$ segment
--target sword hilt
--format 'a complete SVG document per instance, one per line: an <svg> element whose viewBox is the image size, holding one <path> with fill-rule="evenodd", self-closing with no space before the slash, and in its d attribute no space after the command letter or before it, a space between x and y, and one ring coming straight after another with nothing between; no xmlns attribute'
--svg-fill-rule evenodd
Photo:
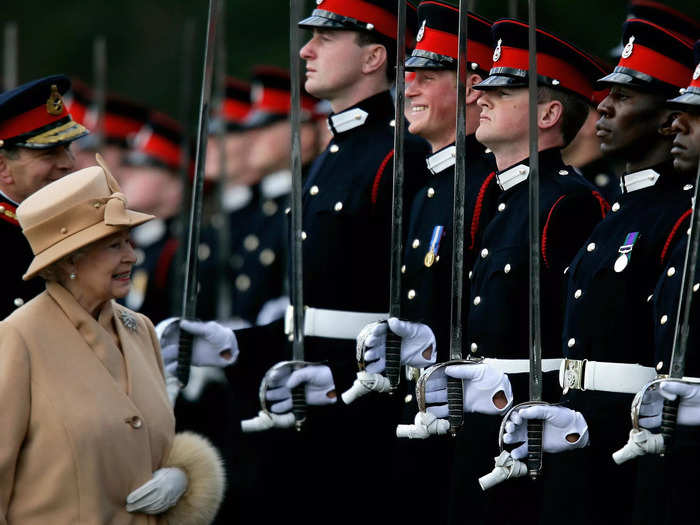
<svg viewBox="0 0 700 525"><path fill-rule="evenodd" d="M527 467L529 476L533 481L538 479L540 475L542 467L542 453L543 431L543 420L536 419L534 420L528 420L527 424L528 446Z"/></svg>
<svg viewBox="0 0 700 525"><path fill-rule="evenodd" d="M303 383L292 389L292 411L294 415L295 423L295 427L297 431L301 431L306 418L306 411L307 407L306 402L305 384Z"/></svg>
<svg viewBox="0 0 700 525"><path fill-rule="evenodd" d="M463 403L463 384L461 379L447 376L447 383L448 414L449 428L450 436L455 437L463 423L463 416L464 412Z"/></svg>
<svg viewBox="0 0 700 525"><path fill-rule="evenodd" d="M396 391L400 380L401 356L401 346L402 338L400 337L389 329L388 329L385 346L386 351L385 356L386 365L385 370L385 375L389 381L390 385L390 389L389 393L392 394Z"/></svg>
<svg viewBox="0 0 700 525"><path fill-rule="evenodd" d="M673 439L676 426L678 410L680 400L678 397L672 401L668 399L664 400L662 414L661 432L663 437L664 449L661 455L667 455L671 453L673 443Z"/></svg>
<svg viewBox="0 0 700 525"><path fill-rule="evenodd" d="M185 330L181 329L180 331L179 342L178 359L177 363L176 376L182 388L186 386L189 380L193 342L194 336Z"/></svg>

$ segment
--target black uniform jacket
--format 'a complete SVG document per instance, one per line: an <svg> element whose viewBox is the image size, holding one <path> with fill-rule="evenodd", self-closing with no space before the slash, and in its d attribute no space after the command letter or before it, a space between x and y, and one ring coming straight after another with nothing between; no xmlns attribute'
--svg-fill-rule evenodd
<svg viewBox="0 0 700 525"><path fill-rule="evenodd" d="M408 232L404 245L404 254L402 270L402 317L410 321L421 322L430 326L436 337L439 361L449 359L453 242L453 206L455 163L455 149L453 144L429 156L428 164L433 165L436 158L440 163L431 169L426 185L418 191L411 206ZM465 275L470 270L473 250L476 242L472 242L471 223L475 223L474 238L478 235L478 224L484 224L479 220L489 214L484 210L489 206L484 204L487 195L495 194L495 160L492 154L485 153L484 147L477 142L474 135L469 135L466 142L467 185L465 199L465 217L464 262ZM469 284L466 278L463 285L467 290Z"/></svg>
<svg viewBox="0 0 700 525"><path fill-rule="evenodd" d="M15 214L17 204L0 193L0 238L2 242L4 256L1 287L2 291L2 297L0 301L0 320L44 290L44 284L42 278L36 277L29 281L23 281L22 276L28 268L33 258L31 248L22 231Z"/></svg>

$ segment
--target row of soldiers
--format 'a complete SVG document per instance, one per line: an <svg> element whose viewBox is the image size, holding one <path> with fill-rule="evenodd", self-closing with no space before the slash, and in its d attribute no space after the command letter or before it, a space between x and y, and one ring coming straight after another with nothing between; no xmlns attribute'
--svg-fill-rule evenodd
<svg viewBox="0 0 700 525"><path fill-rule="evenodd" d="M322 151L305 173L303 205L304 296L306 307L306 359L314 365L265 376L271 409L256 416L255 392L266 369L290 356L284 320L278 319L286 290L283 280L266 298L275 299L257 326L231 329L214 323L188 323L183 327L196 333L193 363L222 366L229 380L225 402L207 404L210 423L221 426L245 417L243 430L290 426L291 388L304 383L310 411L305 431L231 436L236 446L257 458L236 457L234 467L253 467L236 515L271 523L300 511L310 523L429 519L439 523L551 523L561 519L583 523L696 522L700 519L693 495L697 483L689 472L698 452L696 388L690 384L661 386L641 400L646 423L658 428L661 399L680 395L679 427L672 454L663 459L651 454L618 467L610 455L627 441L630 402L647 381L668 371L698 157L700 50L691 51L698 32L686 35L657 22L635 17L624 23L622 56L613 71L588 53L548 31L537 29L542 323L546 400L561 405L509 412L514 403L528 400L528 184L529 168L527 23L510 19L494 22L468 12L467 143L464 157L455 149L459 10L444 2L426 1L407 16L417 35L405 67L414 74L406 86L405 219L401 319L387 318L395 114L391 96L396 42L395 2L322 0L301 26L314 32L300 53L306 64L305 91L331 105L327 121L314 116L316 103L310 102L305 125ZM1 148L3 213L17 238L13 207L35 189L21 179L30 163L51 165L35 179L50 180L75 168L66 144L85 133L68 117L30 111L43 106L54 83L65 92L65 81L53 78L0 97ZM383 394L387 331L401 336L401 363L417 370L449 359L453 186L457 159L466 158L467 175L463 354L489 361L448 367L429 379L424 401L433 406L416 415L415 398ZM243 253L230 252L231 280L240 292L246 257L270 261L266 234L284 240L284 203L263 192L260 175L251 175L252 183L236 182L229 203L247 186L258 215L230 214L232 239L239 234ZM543 419L546 456L542 480L513 479L483 492L476 479L492 469L502 417L508 414L503 436L511 457L496 466L510 470L527 448L527 418ZM401 437L425 438L446 432L446 375L463 381L465 422L456 439L396 440L397 422ZM250 158L261 132L233 126L218 136L234 160ZM275 143L288 143L289 125L282 115L277 135L263 150L269 158ZM213 298L221 282L202 272L202 297ZM177 322L161 325L163 349L172 348ZM261 222L259 233L246 233L239 224L258 224L253 217L279 216L282 222ZM694 330L690 340L687 375L695 375ZM52 142L41 134L64 125L70 132ZM253 325L260 312L261 302L248 313L233 313ZM133 300L148 304L136 273ZM287 93L266 99L258 88L256 99L289 103ZM314 122L327 122L331 140L324 139ZM201 247L202 263L218 258ZM211 161L223 145L212 139ZM175 353L165 353L166 368L171 368ZM285 266L283 248L272 258ZM287 151L273 171L284 169Z"/></svg>

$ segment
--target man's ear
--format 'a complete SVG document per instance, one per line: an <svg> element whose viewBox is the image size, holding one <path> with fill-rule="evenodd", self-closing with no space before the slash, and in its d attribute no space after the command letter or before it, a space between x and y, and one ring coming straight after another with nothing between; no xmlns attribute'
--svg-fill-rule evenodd
<svg viewBox="0 0 700 525"><path fill-rule="evenodd" d="M380 69L383 65L387 63L387 50L383 45L377 44L371 44L363 46L365 53L361 71L365 74L370 74Z"/></svg>
<svg viewBox="0 0 700 525"><path fill-rule="evenodd" d="M660 118L661 123L658 129L659 134L665 137L674 136L676 133L676 131L672 129L672 124L678 113L678 111L668 110L662 110Z"/></svg>
<svg viewBox="0 0 700 525"><path fill-rule="evenodd" d="M483 91L474 89L473 86L479 83L483 80L481 76L476 73L472 73L467 76L467 85L466 100L466 104L470 104L475 103L478 99L483 93Z"/></svg>
<svg viewBox="0 0 700 525"><path fill-rule="evenodd" d="M4 154L0 153L0 183L2 184L9 185L14 184L14 179L12 176L9 163L7 158Z"/></svg>
<svg viewBox="0 0 700 525"><path fill-rule="evenodd" d="M561 122L563 114L563 106L561 102L557 100L552 100L538 106L543 106L538 118L538 127L543 130L551 128Z"/></svg>

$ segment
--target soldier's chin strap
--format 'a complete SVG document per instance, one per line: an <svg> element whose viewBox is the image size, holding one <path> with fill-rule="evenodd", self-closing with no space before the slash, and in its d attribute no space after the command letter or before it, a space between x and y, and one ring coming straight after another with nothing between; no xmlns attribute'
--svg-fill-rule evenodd
<svg viewBox="0 0 700 525"><path fill-rule="evenodd" d="M514 459L508 451L503 450L495 459L495 468L488 474L479 478L479 484L484 491L508 479L512 478L525 476L528 472L527 465L519 460Z"/></svg>
<svg viewBox="0 0 700 525"><path fill-rule="evenodd" d="M651 454L661 454L664 450L664 440L662 434L654 434L646 429L637 429L633 428L630 431L628 442L620 449L612 454L613 459L618 465L642 455Z"/></svg>

